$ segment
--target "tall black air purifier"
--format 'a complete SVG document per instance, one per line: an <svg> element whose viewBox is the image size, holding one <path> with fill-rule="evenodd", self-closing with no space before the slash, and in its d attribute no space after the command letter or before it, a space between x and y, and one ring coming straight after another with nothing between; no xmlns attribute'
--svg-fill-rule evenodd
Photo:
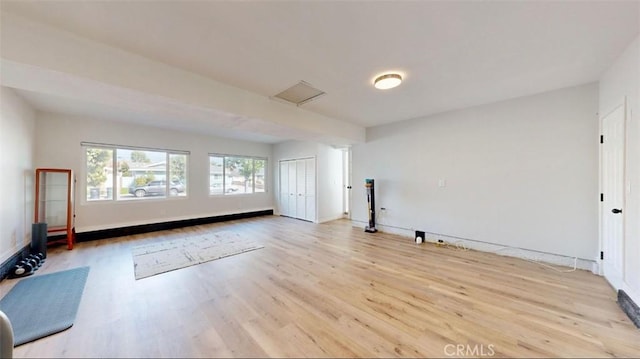
<svg viewBox="0 0 640 359"><path fill-rule="evenodd" d="M369 224L365 228L365 232L372 233L377 232L375 220L375 194L374 179L365 179L365 185L367 196L368 210L368 214Z"/></svg>

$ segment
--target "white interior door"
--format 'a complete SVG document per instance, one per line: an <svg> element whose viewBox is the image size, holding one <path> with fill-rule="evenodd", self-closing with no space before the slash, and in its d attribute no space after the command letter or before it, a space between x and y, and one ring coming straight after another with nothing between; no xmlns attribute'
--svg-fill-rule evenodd
<svg viewBox="0 0 640 359"><path fill-rule="evenodd" d="M314 158L304 160L305 166L305 215L304 219L314 222L316 221L316 166Z"/></svg>
<svg viewBox="0 0 640 359"><path fill-rule="evenodd" d="M279 201L280 207L280 214L285 216L289 216L289 171L288 167L289 165L289 161L280 161L280 169L279 173L280 185Z"/></svg>
<svg viewBox="0 0 640 359"><path fill-rule="evenodd" d="M343 151L343 164L342 168L343 172L343 212L346 218L351 218L350 212L351 192L351 150L347 149Z"/></svg>
<svg viewBox="0 0 640 359"><path fill-rule="evenodd" d="M288 173L289 173L288 177L289 181L288 192L289 192L288 207L289 216L296 218L298 217L297 208L297 188L296 190L297 184L297 168L296 161L289 161L288 168Z"/></svg>
<svg viewBox="0 0 640 359"><path fill-rule="evenodd" d="M621 287L624 264L624 193L625 171L625 106L621 105L603 119L602 126L603 141L602 146L602 191L601 230L603 258L603 276L617 289Z"/></svg>

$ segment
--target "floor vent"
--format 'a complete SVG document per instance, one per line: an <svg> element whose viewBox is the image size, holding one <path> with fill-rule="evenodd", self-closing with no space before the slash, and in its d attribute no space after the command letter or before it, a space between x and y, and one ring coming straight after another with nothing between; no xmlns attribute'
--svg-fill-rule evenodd
<svg viewBox="0 0 640 359"><path fill-rule="evenodd" d="M320 90L313 87L309 84L301 80L299 83L288 88L274 96L274 98L280 99L299 106L312 100L316 99L321 96L325 94L325 92Z"/></svg>

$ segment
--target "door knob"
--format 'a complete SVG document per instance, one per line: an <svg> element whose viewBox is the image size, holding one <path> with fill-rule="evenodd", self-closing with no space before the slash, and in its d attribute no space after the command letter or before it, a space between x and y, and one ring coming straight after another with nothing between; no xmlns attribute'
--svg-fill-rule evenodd
<svg viewBox="0 0 640 359"><path fill-rule="evenodd" d="M612 208L612 213L617 214L622 213L622 209L618 209L614 208L613 210Z"/></svg>

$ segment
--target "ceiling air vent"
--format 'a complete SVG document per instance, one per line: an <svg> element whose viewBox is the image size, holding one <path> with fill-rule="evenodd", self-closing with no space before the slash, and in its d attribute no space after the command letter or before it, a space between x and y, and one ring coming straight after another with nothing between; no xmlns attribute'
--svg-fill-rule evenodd
<svg viewBox="0 0 640 359"><path fill-rule="evenodd" d="M301 80L298 84L294 85L283 91L274 96L274 98L280 99L299 106L303 104L319 97L326 93L313 87L309 84Z"/></svg>

